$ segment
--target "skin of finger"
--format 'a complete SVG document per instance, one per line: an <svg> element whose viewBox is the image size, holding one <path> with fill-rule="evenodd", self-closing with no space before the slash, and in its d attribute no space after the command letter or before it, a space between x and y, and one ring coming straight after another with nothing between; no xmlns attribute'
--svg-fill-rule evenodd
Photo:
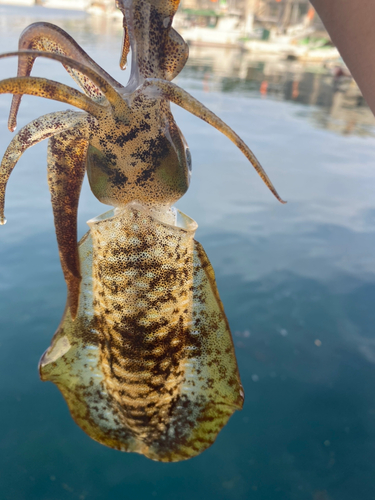
<svg viewBox="0 0 375 500"><path fill-rule="evenodd" d="M344 0L312 0L311 2L322 20L333 42L338 49L356 82L362 91L363 95L372 111L375 115L375 66L373 63L373 48L375 44L375 31L373 27L375 16L375 2L372 0Z"/></svg>

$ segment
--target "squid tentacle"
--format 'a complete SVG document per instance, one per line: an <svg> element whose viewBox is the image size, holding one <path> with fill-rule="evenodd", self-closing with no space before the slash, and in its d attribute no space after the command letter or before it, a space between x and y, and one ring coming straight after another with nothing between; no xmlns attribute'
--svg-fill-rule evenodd
<svg viewBox="0 0 375 500"><path fill-rule="evenodd" d="M167 58L166 63L165 72L167 80L173 80L181 71L184 67L188 59L189 53L189 47L188 45L180 34L172 28L171 28L169 32L166 49L167 53L173 54L178 53L178 57Z"/></svg>
<svg viewBox="0 0 375 500"><path fill-rule="evenodd" d="M77 111L53 112L34 120L20 130L12 140L7 149L0 164L0 224L4 224L6 221L4 214L5 194L7 184L10 176L15 166L24 152L31 147L43 140L79 124L82 126L83 122L83 114Z"/></svg>
<svg viewBox="0 0 375 500"><path fill-rule="evenodd" d="M27 50L22 51L12 52L1 54L0 59L10 57L27 55L41 57L54 60L62 63L72 68L77 70L92 80L99 88L113 108L120 107L127 107L126 103L122 97L111 84L94 70L75 60L65 56L55 53ZM104 107L97 103L80 92L73 89L80 95L86 98L91 103L102 108ZM21 81L31 81L32 77L15 77ZM57 84L68 89L72 88L62 84ZM22 92L13 91L12 94L23 93ZM2 81L5 82L12 79L4 80Z"/></svg>
<svg viewBox="0 0 375 500"><path fill-rule="evenodd" d="M54 81L42 78L32 77L15 77L0 81L0 94L26 94L39 97L43 97L49 99L66 103L83 110L96 117L100 116L105 108L101 105L92 101L92 100L76 89Z"/></svg>
<svg viewBox="0 0 375 500"><path fill-rule="evenodd" d="M75 319L78 309L81 278L77 239L77 216L80 192L86 168L87 152L89 143L88 138L88 130L82 130L82 121L80 125L52 137L48 144L48 155L47 159L48 171L48 181L53 211L56 234L61 264L68 291L67 303L70 309L71 317Z"/></svg>
<svg viewBox="0 0 375 500"><path fill-rule="evenodd" d="M130 41L128 25L126 16L125 7L122 3L116 0L116 7L122 12L123 16L123 27L124 31L119 65L122 70L125 70L127 65L127 59L130 49Z"/></svg>
<svg viewBox="0 0 375 500"><path fill-rule="evenodd" d="M148 77L138 91L153 98L158 95L163 97L176 104L214 127L221 132L233 142L237 146L250 162L266 185L278 200L282 203L287 203L281 199L268 176L261 165L258 160L250 149L238 135L221 119L191 95L173 83L163 80Z"/></svg>
<svg viewBox="0 0 375 500"><path fill-rule="evenodd" d="M45 22L38 22L32 24L25 29L21 35L19 41L19 51L26 50L34 50L62 54L84 64L94 70L114 87L119 88L124 87L112 77L91 58L77 43L70 35L56 25ZM100 101L103 97L102 92L89 78L78 71L70 68L66 65L64 67L86 94L94 100ZM30 76L35 61L38 56L19 56L17 76ZM11 131L15 130L17 123L17 116L22 96L14 94L13 98L8 123L8 127Z"/></svg>
<svg viewBox="0 0 375 500"><path fill-rule="evenodd" d="M181 36L171 26L173 17L177 11L179 0L172 0L152 2L144 2L140 8L135 8L135 2L126 0L117 0L116 4L123 14L124 38L120 62L120 67L125 68L127 56L131 45L132 51L132 77L135 79L140 78L155 77L171 80L178 75L186 63L189 51L188 45ZM149 22L144 22L147 17ZM139 71L139 75L135 74Z"/></svg>

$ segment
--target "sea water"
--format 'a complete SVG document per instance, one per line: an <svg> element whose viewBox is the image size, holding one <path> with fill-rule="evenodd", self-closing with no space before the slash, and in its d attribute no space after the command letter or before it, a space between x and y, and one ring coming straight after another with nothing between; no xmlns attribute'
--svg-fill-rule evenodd
<svg viewBox="0 0 375 500"><path fill-rule="evenodd" d="M7 225L0 229L0 496L3 500L115 500L124 499L201 500L373 500L375 496L375 250L375 122L351 79L333 77L334 65L310 65L272 60L232 50L191 48L191 60L176 81L222 118L246 141L260 160L287 205L278 203L237 148L216 130L174 105L172 110L191 148L193 160L192 185L177 207L200 223L196 237L203 245L215 269L219 290L231 326L245 395L244 411L235 413L212 447L195 459L175 464L160 464L136 455L117 452L93 442L75 425L56 386L40 382L36 366L59 323L65 305L66 291L59 262L46 177L46 142L27 150L12 174L6 196ZM114 77L125 84L130 73L118 69L121 40L121 25L105 19L91 18L83 13L34 8L0 7L0 52L16 50L19 33L30 23L44 19L63 27ZM22 100L18 128L43 114L68 107L63 104L27 96ZM80 204L79 225L80 236L88 229L85 221L109 209L96 201L85 182ZM38 59L33 74L74 85L59 63ZM13 135L6 130L10 96L0 96L0 151L2 155ZM0 60L2 78L16 75L16 59Z"/></svg>

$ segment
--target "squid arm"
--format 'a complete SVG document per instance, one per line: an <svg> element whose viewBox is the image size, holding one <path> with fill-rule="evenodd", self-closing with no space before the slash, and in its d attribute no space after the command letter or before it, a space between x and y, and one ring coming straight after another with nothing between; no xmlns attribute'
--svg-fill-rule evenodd
<svg viewBox="0 0 375 500"><path fill-rule="evenodd" d="M83 114L75 111L66 111L64 112L57 112L45 115L31 122L20 130L12 140L7 149L0 164L0 224L4 224L6 221L4 214L5 194L7 184L10 176L15 166L24 152L29 148L40 142L78 124L82 125Z"/></svg>
<svg viewBox="0 0 375 500"><path fill-rule="evenodd" d="M83 134L82 124L52 137L48 144L48 154L47 158L48 172L48 181L51 197L57 239L61 264L68 291L67 305L69 306L72 318L76 318L79 302L79 296L81 279L77 240L77 217L79 198L86 167L87 153L89 141Z"/></svg>
<svg viewBox="0 0 375 500"><path fill-rule="evenodd" d="M251 150L244 142L228 125L196 99L187 92L176 85L170 82L163 80L150 78L145 80L144 84L137 90L153 98L160 96L176 104L214 127L221 132L233 142L237 146L250 162L253 166L266 185L278 200L282 203L287 203L281 199L268 176L259 162Z"/></svg>
<svg viewBox="0 0 375 500"><path fill-rule="evenodd" d="M55 81L34 77L15 77L0 81L0 94L24 94L41 97L69 104L85 111L96 117L102 113L103 107L93 101L82 93L75 89Z"/></svg>
<svg viewBox="0 0 375 500"><path fill-rule="evenodd" d="M169 80L173 80L181 71L185 65L188 59L189 55L189 47L188 45L180 34L172 28L171 28L169 32L169 36L167 42L166 50L167 54L171 54L172 57L167 58L167 64L171 69L167 72L166 77ZM175 54L179 54L176 58Z"/></svg>
<svg viewBox="0 0 375 500"><path fill-rule="evenodd" d="M127 0L116 0L116 7L123 13L123 24L124 34L123 43L120 61L120 68L125 69L130 46L132 46L133 52L133 58L136 59L137 47L136 40L141 40L143 36L148 36L149 27L145 31L144 26L151 26L153 24L151 10L156 7L160 16L166 20L173 18L178 8L179 0L172 0L160 2L138 2L137 10L143 14L143 26L141 26L134 21L134 12L130 9L135 7L132 3ZM163 56L160 61L161 65L158 69L163 71L163 78L170 80L174 79L180 72L185 65L188 58L189 50L188 45L179 33L178 34L170 25L164 33L160 33L160 38L149 40L151 54L163 52Z"/></svg>
<svg viewBox="0 0 375 500"><path fill-rule="evenodd" d="M22 33L19 40L19 51L30 50L43 51L65 55L89 67L95 71L111 84L113 87L122 88L122 85L114 79L102 68L94 61L90 57L75 41L69 34L57 26L46 22L39 22L31 24ZM65 68L86 94L94 100L100 101L103 97L102 92L88 77L64 64ZM19 56L17 76L30 76L37 55ZM14 95L13 98L8 123L8 127L11 131L15 130L17 123L17 117L22 95Z"/></svg>
<svg viewBox="0 0 375 500"><path fill-rule="evenodd" d="M48 181L51 197L58 245L61 263L68 290L68 303L74 320L78 307L80 283L81 279L77 243L77 214L79 197L85 171L89 134L87 124L87 115L73 111L51 113L39 118L25 126L20 131L13 139L7 149L0 166L0 224L4 224L6 220L4 214L5 192L10 175L19 159L25 150L43 140L50 137L48 152Z"/></svg>
<svg viewBox="0 0 375 500"><path fill-rule="evenodd" d="M130 41L129 32L125 10L125 7L122 1L116 0L116 7L122 12L123 16L123 27L124 31L123 36L122 47L120 59L120 68L125 71L127 64L127 57L129 53L130 49Z"/></svg>
<svg viewBox="0 0 375 500"><path fill-rule="evenodd" d="M27 55L51 59L60 62L69 67L77 70L81 73L89 78L97 86L114 109L119 108L127 108L127 104L119 93L112 87L110 83L94 70L81 63L70 58L56 53L45 52L28 50L0 54L0 59L10 57ZM29 82L28 91L24 92L17 88L12 91L2 92L1 93L40 95L38 86L36 82L45 82L46 90L44 97L70 103L69 101L54 97L54 94L59 95L58 87L75 96L79 96L82 103L90 103L93 110L105 109L105 106L94 101L82 93L66 85L49 80L40 78L26 77L27 76L7 79L0 82L1 85L11 81L17 86L16 82ZM76 104L72 104L90 113L87 104L85 104L86 108ZM51 84L51 92L48 92L48 85ZM35 89L30 83L34 81Z"/></svg>

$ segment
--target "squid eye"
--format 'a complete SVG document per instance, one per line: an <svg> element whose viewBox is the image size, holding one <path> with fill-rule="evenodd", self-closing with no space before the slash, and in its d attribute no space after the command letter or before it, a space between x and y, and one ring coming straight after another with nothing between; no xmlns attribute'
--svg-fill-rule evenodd
<svg viewBox="0 0 375 500"><path fill-rule="evenodd" d="M185 153L186 157L186 161L188 168L189 172L191 172L192 168L192 159L191 155L190 150L189 148L186 148Z"/></svg>

